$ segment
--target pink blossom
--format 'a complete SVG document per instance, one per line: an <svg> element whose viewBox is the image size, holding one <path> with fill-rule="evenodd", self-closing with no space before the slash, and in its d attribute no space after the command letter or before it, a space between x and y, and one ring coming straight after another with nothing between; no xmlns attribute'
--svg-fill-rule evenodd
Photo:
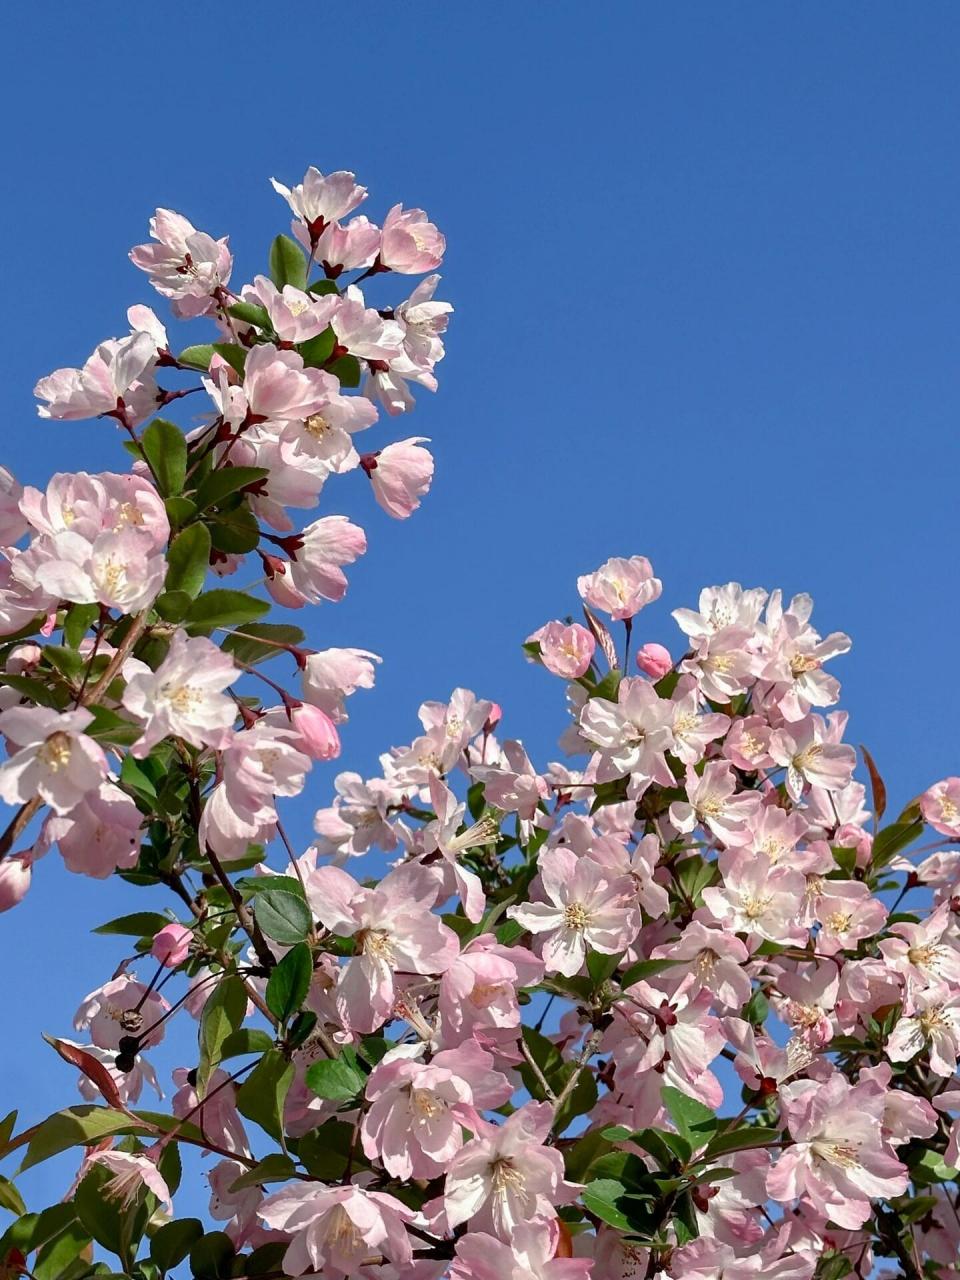
<svg viewBox="0 0 960 1280"><path fill-rule="evenodd" d="M445 250L445 239L434 224L429 221L424 211L419 209L404 210L400 203L390 209L383 226L380 260L386 268L405 274L418 274L436 269L442 261Z"/></svg>
<svg viewBox="0 0 960 1280"><path fill-rule="evenodd" d="M30 887L32 876L32 858L29 852L6 856L0 863L0 912L10 910L22 901Z"/></svg>
<svg viewBox="0 0 960 1280"><path fill-rule="evenodd" d="M364 1151L370 1159L379 1158L388 1172L396 1178L432 1178L442 1173L464 1143L463 1128L473 1129L478 1107L497 1107L514 1093L514 1085L503 1075L493 1070L493 1057L471 1040L456 1049L440 1051L426 1064L408 1056L390 1055L374 1068L364 1091L371 1106L365 1115L361 1132Z"/></svg>
<svg viewBox="0 0 960 1280"><path fill-rule="evenodd" d="M307 658L302 677L303 696L306 701L324 711L336 725L347 721L344 700L358 689L373 688L375 680L375 665L382 661L380 657L366 650L346 648L332 648L311 653Z"/></svg>
<svg viewBox="0 0 960 1280"><path fill-rule="evenodd" d="M928 1053L930 1070L939 1076L948 1077L955 1073L960 1055L960 993L952 991L948 994L936 989L927 992L917 993L911 1002L911 1016L901 1016L887 1041L885 1054L893 1062L907 1062L921 1052Z"/></svg>
<svg viewBox="0 0 960 1280"><path fill-rule="evenodd" d="M211 1073L202 1097L197 1091L194 1074L183 1067L173 1071L173 1080L179 1087L172 1100L171 1108L174 1115L192 1122L214 1143L226 1151L249 1156L250 1152L246 1133L236 1106L236 1089L225 1070L218 1068Z"/></svg>
<svg viewBox="0 0 960 1280"><path fill-rule="evenodd" d="M881 1139L882 1101L869 1086L853 1086L837 1072L825 1082L805 1080L784 1086L780 1091L782 1113L795 1144L783 1151L767 1177L767 1193L774 1199L785 1203L805 1194L817 1210L843 1227L854 1229L864 1224L871 1212L870 1199L902 1195L908 1184L907 1171Z"/></svg>
<svg viewBox="0 0 960 1280"><path fill-rule="evenodd" d="M142 1036L142 1047L152 1047L160 1043L164 1036L165 1024L159 1020L170 1007L165 999L128 974L124 973L86 995L73 1018L75 1029L88 1031L93 1044L103 1049L118 1051L121 1038L128 1035Z"/></svg>
<svg viewBox="0 0 960 1280"><path fill-rule="evenodd" d="M28 525L20 506L24 489L7 468L0 466L0 546L12 545L26 532Z"/></svg>
<svg viewBox="0 0 960 1280"><path fill-rule="evenodd" d="M113 1176L102 1186L101 1193L105 1199L119 1202L124 1209L133 1203L143 1189L152 1193L160 1202L168 1214L172 1214L171 1194L167 1185L150 1154L137 1155L115 1150L96 1152L86 1157L85 1166L97 1164L106 1167Z"/></svg>
<svg viewBox="0 0 960 1280"><path fill-rule="evenodd" d="M399 519L408 518L419 506L421 497L429 490L433 475L434 463L432 453L419 446L427 440L423 437L414 437L402 441L394 442L374 454L364 454L359 463L370 479L375 499L387 514Z"/></svg>
<svg viewBox="0 0 960 1280"><path fill-rule="evenodd" d="M496 1036L501 1032L511 1033L521 1022L518 989L538 982L543 977L544 963L524 947L500 945L493 934L483 934L472 940L453 961L441 976L439 1004L444 1044L459 1043L473 1036Z"/></svg>
<svg viewBox="0 0 960 1280"><path fill-rule="evenodd" d="M303 789L306 774L311 767L310 759L298 749L296 736L291 730L274 726L261 720L249 729L232 736L221 758L222 779L208 795L198 831L201 844L207 843L222 857L229 859L242 857L251 843L264 842L274 835L277 821L275 796L297 796Z"/></svg>
<svg viewBox="0 0 960 1280"><path fill-rule="evenodd" d="M559 621L551 621L527 638L527 644L538 643L542 663L550 673L569 679L574 679L582 675L589 669L596 646L593 635L584 627L576 623L566 625Z"/></svg>
<svg viewBox="0 0 960 1280"><path fill-rule="evenodd" d="M348 583L341 566L355 562L366 550L367 545L364 530L343 516L329 516L320 518L305 528L300 536L301 544L293 554L288 567L291 583L304 602L317 603L321 600L338 601L345 595Z"/></svg>
<svg viewBox="0 0 960 1280"><path fill-rule="evenodd" d="M670 805L669 814L671 823L681 832L690 832L700 823L716 837L730 846L745 843L749 838L748 826L756 818L761 802L757 792L738 792L736 779L729 765L719 760L706 764L700 776L688 765L686 773L686 785L687 801L676 801Z"/></svg>
<svg viewBox="0 0 960 1280"><path fill-rule="evenodd" d="M293 1277L318 1271L327 1280L339 1280L360 1274L363 1263L372 1256L382 1255L400 1267L410 1265L412 1251L405 1224L413 1218L413 1212L392 1196L381 1192L369 1192L356 1185L333 1187L298 1182L282 1189L261 1202L259 1214L269 1227L285 1231L293 1238L283 1257L284 1270Z"/></svg>
<svg viewBox="0 0 960 1280"><path fill-rule="evenodd" d="M44 824L40 838L46 846L56 844L69 871L104 880L119 869L127 870L136 865L139 855L143 817L132 799L111 781L103 781L97 790L90 792L64 816L51 815Z"/></svg>
<svg viewBox="0 0 960 1280"><path fill-rule="evenodd" d="M643 608L658 598L662 590L662 582L653 575L652 567L647 557L635 556L628 559L613 557L593 573L578 578L578 590L582 598L592 607L608 613L616 620L632 618Z"/></svg>
<svg viewBox="0 0 960 1280"><path fill-rule="evenodd" d="M458 804L453 794L436 775L431 774L429 780L430 797L437 817L423 829L423 845L426 856L438 851L449 869L451 879L469 920L477 923L484 913L486 902L481 880L476 874L460 864L457 859L458 853L478 846L495 844L499 837L499 821L489 819L470 826L462 834L458 834L467 806Z"/></svg>
<svg viewBox="0 0 960 1280"><path fill-rule="evenodd" d="M372 265L380 248L382 229L363 215L358 215L345 224L334 221L328 223L315 245L315 259L325 267L338 275L340 270L364 269ZM310 250L310 232L302 224L294 222L293 227L294 235Z"/></svg>
<svg viewBox="0 0 960 1280"><path fill-rule="evenodd" d="M920 798L921 811L925 821L942 834L952 838L960 838L960 777L949 777L931 786Z"/></svg>
<svg viewBox="0 0 960 1280"><path fill-rule="evenodd" d="M367 190L355 182L355 175L347 171L338 171L324 176L315 166L309 166L302 181L291 189L271 177L271 183L275 191L285 199L293 212L306 226L314 243L328 224L343 218L357 207L367 197Z"/></svg>
<svg viewBox="0 0 960 1280"><path fill-rule="evenodd" d="M153 372L156 360L156 346L149 334L137 332L123 339L110 339L100 344L81 369L61 368L41 379L34 388L35 397L47 403L38 407L39 416L45 418L75 420L119 413L127 424L133 426L144 420L158 405L158 394Z"/></svg>
<svg viewBox="0 0 960 1280"><path fill-rule="evenodd" d="M300 343L318 335L326 329L340 304L337 293L319 297L287 284L280 289L268 278L260 275L255 278L252 286L247 286L243 293L243 300L257 302L265 308L277 336L284 341Z"/></svg>
<svg viewBox="0 0 960 1280"><path fill-rule="evenodd" d="M625 876L609 879L599 864L589 858L579 858L567 848L555 848L540 856L539 880L547 900L508 908L508 915L530 932L548 935L542 944L542 954L547 971L573 976L581 970L588 948L611 955L625 951L640 930L640 917L634 905L635 893L631 880Z"/></svg>
<svg viewBox="0 0 960 1280"><path fill-rule="evenodd" d="M162 588L167 566L163 553L147 535L132 527L125 527L116 532L103 532L91 541L68 530L50 537L38 537L14 563L14 574L29 588L38 588L58 599L80 603L98 603L126 614L138 612L150 605Z"/></svg>
<svg viewBox="0 0 960 1280"><path fill-rule="evenodd" d="M673 665L673 660L669 651L662 645L651 642L643 645L636 654L636 663L639 669L652 679L659 680L671 670Z"/></svg>
<svg viewBox="0 0 960 1280"><path fill-rule="evenodd" d="M704 987L712 993L720 1003L732 1009L738 1009L749 1000L752 988L750 977L743 969L750 957L746 947L734 934L715 928L710 928L695 919L687 925L678 939L654 948L650 957L692 962L696 987Z"/></svg>
<svg viewBox="0 0 960 1280"><path fill-rule="evenodd" d="M596 772L597 781L607 781L629 774L634 775L643 787L655 781L668 786L672 784L672 775L666 763L665 754L673 745L671 726L675 710L669 700L660 698L653 686L638 676L620 681L616 703L601 697L591 697L584 706L579 719L582 736L600 751Z"/></svg>
<svg viewBox="0 0 960 1280"><path fill-rule="evenodd" d="M773 866L763 858L733 864L724 874L722 887L708 887L703 890L704 903L714 919L733 932L747 934L775 942L798 942L806 935L797 924L804 888L804 879L797 871Z"/></svg>
<svg viewBox="0 0 960 1280"><path fill-rule="evenodd" d="M327 761L339 757L341 748L340 738L334 721L320 707L307 704L301 704L289 710L289 722L297 737L298 748L315 760Z"/></svg>
<svg viewBox="0 0 960 1280"><path fill-rule="evenodd" d="M556 1206L574 1198L579 1189L565 1182L562 1156L556 1149L544 1145L553 1121L553 1108L548 1104L531 1102L516 1110L500 1126L481 1121L475 1138L468 1142L454 1158L448 1169L443 1196L443 1206L448 1227L453 1228L468 1220L479 1230L490 1229L498 1238L509 1240L519 1224L535 1220L554 1219Z"/></svg>
<svg viewBox="0 0 960 1280"><path fill-rule="evenodd" d="M258 345L248 353L244 368L244 389L250 414L262 419L305 419L322 408L329 394L329 376L319 369L305 368L302 357L294 351L280 350L268 345Z"/></svg>
<svg viewBox="0 0 960 1280"><path fill-rule="evenodd" d="M106 756L96 741L82 732L94 719L86 708L60 713L46 707L15 706L0 714L0 733L17 749L0 766L0 797L9 804L22 804L38 796L58 814L68 813L89 793L97 789L107 772Z"/></svg>
<svg viewBox="0 0 960 1280"><path fill-rule="evenodd" d="M451 1265L450 1280L584 1280L592 1274L593 1261L583 1258L556 1257L560 1229L555 1218L549 1221L517 1222L507 1244L484 1232L470 1232L458 1239L455 1257Z"/></svg>
<svg viewBox="0 0 960 1280"><path fill-rule="evenodd" d="M352 354L366 360L389 361L400 354L405 334L397 321L383 318L377 309L366 307L361 289L351 285L346 290L332 319L332 325L339 344Z"/></svg>
<svg viewBox="0 0 960 1280"><path fill-rule="evenodd" d="M452 962L459 950L456 935L430 911L437 898L437 881L425 868L407 864L389 873L374 890L363 888L345 871L333 866L320 867L307 878L308 899L320 923L339 936L356 936L358 949L341 972L337 990L337 1008L346 1025L357 1032L372 1032L390 1018L394 1008L397 973L441 974Z"/></svg>
<svg viewBox="0 0 960 1280"><path fill-rule="evenodd" d="M193 931L178 923L171 923L156 932L149 953L165 967L175 968L182 964L189 954L193 935Z"/></svg>
<svg viewBox="0 0 960 1280"><path fill-rule="evenodd" d="M397 837L388 818L388 811L399 804L403 794L385 780L375 778L366 783L357 773L345 771L335 777L335 787L338 794L333 805L317 811L314 818L314 829L318 836L316 851L322 855L331 855L340 860L363 853L375 844L387 853L397 846Z"/></svg>
<svg viewBox="0 0 960 1280"><path fill-rule="evenodd" d="M830 791L840 790L848 784L856 764L856 753L852 747L833 743L828 740L828 730L820 716L809 716L783 729L776 730L771 737L769 751L775 763L786 767L786 784L789 796L799 802L807 785Z"/></svg>
<svg viewBox="0 0 960 1280"><path fill-rule="evenodd" d="M129 257L135 265L149 274L151 284L162 295L171 299L173 312L182 319L209 314L216 309L216 296L221 288L229 282L232 269L232 257L229 251L227 238L216 240L195 228L185 217L170 210L158 209L150 222L150 233L157 244L146 243L132 248Z"/></svg>
<svg viewBox="0 0 960 1280"><path fill-rule="evenodd" d="M233 660L206 637L189 637L179 629L172 636L167 655L154 672L137 660L128 660L124 667L127 684L123 694L123 706L144 725L144 733L131 750L138 759L146 756L158 742L169 736L179 737L194 746L224 747L229 740L231 727L236 717L236 704L223 692L239 676Z"/></svg>

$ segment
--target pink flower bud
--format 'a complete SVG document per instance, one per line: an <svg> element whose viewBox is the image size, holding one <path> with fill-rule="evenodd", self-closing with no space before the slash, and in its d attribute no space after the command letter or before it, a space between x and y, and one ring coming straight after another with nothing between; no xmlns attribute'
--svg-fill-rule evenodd
<svg viewBox="0 0 960 1280"><path fill-rule="evenodd" d="M302 704L290 711L290 720L300 739L299 748L312 758L318 760L330 760L339 756L341 748L339 734L333 721L321 708L307 704Z"/></svg>
<svg viewBox="0 0 960 1280"><path fill-rule="evenodd" d="M497 702L492 702L489 713L483 726L484 733L488 734L492 733L501 720L503 715L502 707Z"/></svg>
<svg viewBox="0 0 960 1280"><path fill-rule="evenodd" d="M192 937L191 930L177 923L171 923L160 930L154 937L150 954L164 966L175 968L187 958Z"/></svg>
<svg viewBox="0 0 960 1280"><path fill-rule="evenodd" d="M673 665L673 660L668 650L664 647L656 643L648 643L641 647L636 655L636 661L638 668L653 679L658 680L668 673Z"/></svg>
<svg viewBox="0 0 960 1280"><path fill-rule="evenodd" d="M0 862L0 912L8 910L20 903L26 894L30 886L32 874L31 856L29 852L10 856Z"/></svg>

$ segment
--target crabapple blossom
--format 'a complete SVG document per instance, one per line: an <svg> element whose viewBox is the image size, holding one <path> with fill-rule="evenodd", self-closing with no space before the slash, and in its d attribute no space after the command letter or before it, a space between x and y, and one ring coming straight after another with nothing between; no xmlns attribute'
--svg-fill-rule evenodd
<svg viewBox="0 0 960 1280"><path fill-rule="evenodd" d="M83 708L61 713L46 707L15 706L0 713L0 730L12 751L9 759L0 764L0 796L7 804L28 803L37 795L59 815L67 814L92 791L98 789L107 772L106 756L98 743L84 732L93 720L92 714Z"/></svg>
<svg viewBox="0 0 960 1280"><path fill-rule="evenodd" d="M372 454L365 454L360 457L360 465L370 479L376 501L387 514L399 519L408 518L419 506L421 497L429 490L433 475L434 463L432 454L419 446L429 441L424 437L413 437L403 441L395 442Z"/></svg>
<svg viewBox="0 0 960 1280"><path fill-rule="evenodd" d="M87 794L64 815L54 814L47 818L41 831L40 842L45 848L55 843L69 871L104 880L118 870L131 869L138 861L141 842L142 815L131 798L114 782L107 780Z"/></svg>
<svg viewBox="0 0 960 1280"><path fill-rule="evenodd" d="M553 1219L554 1206L574 1198L577 1189L565 1181L562 1158L557 1150L545 1145L554 1113L548 1104L528 1103L513 1113L500 1125L482 1123L476 1136L463 1147L449 1164L443 1194L443 1210L446 1222L452 1228L468 1220L479 1230L488 1230L501 1239L509 1239L519 1225L537 1219Z"/></svg>
<svg viewBox="0 0 960 1280"><path fill-rule="evenodd" d="M429 221L424 211L419 209L404 210L401 204L391 207L383 224L380 260L384 267L405 274L418 274L436 269L442 261L445 250L445 239L436 226Z"/></svg>
<svg viewBox="0 0 960 1280"><path fill-rule="evenodd" d="M214 299L221 288L229 282L232 269L232 257L227 246L227 237L215 240L207 234L199 231L182 215L168 209L157 209L149 224L150 234L156 244L141 244L130 251L130 260L139 268L148 273L152 286L171 301L174 314L182 319L209 314L215 307Z"/></svg>
<svg viewBox="0 0 960 1280"><path fill-rule="evenodd" d="M539 864L540 883L547 902L533 901L522 907L509 907L508 914L531 933L548 935L542 942L542 955L547 971L573 976L582 968L588 948L610 955L624 951L635 938L641 922L633 904L634 891L630 880L624 876L609 879L600 865L590 858L578 858L567 849L556 848L542 855Z"/></svg>
<svg viewBox="0 0 960 1280"><path fill-rule="evenodd" d="M154 672L133 658L123 666L127 682L122 704L144 727L144 732L132 749L133 756L144 757L159 741L172 734L197 747L224 747L229 740L231 727L236 717L236 706L223 691L237 679L238 673L233 660L205 637L189 637L180 629L173 634L167 655Z"/></svg>
<svg viewBox="0 0 960 1280"><path fill-rule="evenodd" d="M287 1275L296 1276L317 1272L333 1280L361 1274L361 1265L372 1256L383 1255L399 1266L410 1264L412 1251L406 1225L413 1216L412 1212L393 1196L377 1191L369 1192L358 1186L325 1187L307 1183L284 1188L264 1200L259 1207L259 1216L272 1228L289 1231L293 1239L282 1258Z"/></svg>
<svg viewBox="0 0 960 1280"><path fill-rule="evenodd" d="M345 170L324 175L311 164L307 170L301 183L290 189L274 178L270 180L274 190L286 200L294 214L305 224L313 240L318 238L328 224L338 221L354 210L367 196L367 189L356 183L354 174Z"/></svg>
<svg viewBox="0 0 960 1280"><path fill-rule="evenodd" d="M920 808L925 821L937 831L951 838L960 838L960 777L949 777L937 783L924 792L920 799Z"/></svg>
<svg viewBox="0 0 960 1280"><path fill-rule="evenodd" d="M650 642L643 645L637 652L635 660L639 669L654 680L660 679L670 671L673 665L673 660L668 650L664 646Z"/></svg>
<svg viewBox="0 0 960 1280"><path fill-rule="evenodd" d="M577 578L578 592L587 604L609 614L616 620L631 619L643 608L659 598L663 583L655 577L649 560L642 556L634 556L628 559L612 558L593 573Z"/></svg>
<svg viewBox="0 0 960 1280"><path fill-rule="evenodd" d="M578 623L567 625L558 621L551 621L530 636L527 643L538 645L541 660L546 669L556 675L569 679L577 678L588 670L597 644L591 633Z"/></svg>

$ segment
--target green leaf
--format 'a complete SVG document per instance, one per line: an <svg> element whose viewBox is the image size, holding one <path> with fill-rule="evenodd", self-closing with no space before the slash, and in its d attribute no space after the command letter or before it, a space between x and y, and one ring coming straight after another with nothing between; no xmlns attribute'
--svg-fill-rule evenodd
<svg viewBox="0 0 960 1280"><path fill-rule="evenodd" d="M260 1054L274 1047L274 1041L268 1033L258 1028L246 1028L242 1027L228 1035L221 1046L221 1060L248 1054Z"/></svg>
<svg viewBox="0 0 960 1280"><path fill-rule="evenodd" d="M103 743L125 746L133 745L142 735L142 726L135 724L117 713L101 705L96 705L89 708L93 715L93 719L86 728L87 735Z"/></svg>
<svg viewBox="0 0 960 1280"><path fill-rule="evenodd" d="M170 918L157 912L143 911L121 916L94 928L92 932L103 935L120 935L153 938L158 931L171 923Z"/></svg>
<svg viewBox="0 0 960 1280"><path fill-rule="evenodd" d="M239 591L224 589L214 589L201 594L194 602L184 623L192 635L220 627L237 626L256 620L269 610L268 603Z"/></svg>
<svg viewBox="0 0 960 1280"><path fill-rule="evenodd" d="M622 1207L626 1189L621 1182L611 1179L599 1179L589 1183L580 1196L586 1209L600 1219L620 1231L631 1232L631 1224Z"/></svg>
<svg viewBox="0 0 960 1280"><path fill-rule="evenodd" d="M718 1134L708 1144L697 1164L710 1161L721 1155L736 1151L766 1146L778 1141L783 1136L779 1130L765 1127L750 1126Z"/></svg>
<svg viewBox="0 0 960 1280"><path fill-rule="evenodd" d="M181 351L177 357L178 362L187 366L204 371L208 370L211 361L215 353L213 344L200 344L187 347Z"/></svg>
<svg viewBox="0 0 960 1280"><path fill-rule="evenodd" d="M232 509L218 512L214 517L208 517L208 522L214 547L218 550L231 554L244 554L255 549L260 541L260 530L257 520L249 506L242 504Z"/></svg>
<svg viewBox="0 0 960 1280"><path fill-rule="evenodd" d="M883 866L922 834L924 827L923 821L918 819L911 822L898 822L879 831L873 842L871 857L871 867L876 870Z"/></svg>
<svg viewBox="0 0 960 1280"><path fill-rule="evenodd" d="M220 503L232 494L267 477L269 473L268 468L247 466L227 466L213 471L202 483L196 495L196 501L199 508L205 510Z"/></svg>
<svg viewBox="0 0 960 1280"><path fill-rule="evenodd" d="M259 1125L270 1136L282 1142L282 1126L283 1104L294 1075L294 1067L278 1050L272 1049L263 1055L258 1064L237 1091L236 1100L238 1110L245 1116Z"/></svg>
<svg viewBox="0 0 960 1280"><path fill-rule="evenodd" d="M269 258L269 270L272 281L279 290L288 284L300 290L305 290L307 282L307 266L304 254L299 244L289 236L279 234L272 243Z"/></svg>
<svg viewBox="0 0 960 1280"><path fill-rule="evenodd" d="M617 703L619 687L624 674L616 668L607 673L593 688L590 694L591 698L600 698Z"/></svg>
<svg viewBox="0 0 960 1280"><path fill-rule="evenodd" d="M120 783L138 797L144 800L149 804L156 802L157 794L153 781L145 771L141 763L128 754L124 756L120 772Z"/></svg>
<svg viewBox="0 0 960 1280"><path fill-rule="evenodd" d="M125 1231L133 1222L137 1213L122 1210L116 1201L110 1201L104 1193L104 1186L113 1176L110 1171L102 1166L94 1166L79 1184L73 1194L73 1202L80 1222L88 1234L102 1247L118 1256L122 1256Z"/></svg>
<svg viewBox="0 0 960 1280"><path fill-rule="evenodd" d="M164 503L167 514L172 526L178 528L186 524L197 512L196 504L190 499L180 496L175 496L166 499Z"/></svg>
<svg viewBox="0 0 960 1280"><path fill-rule="evenodd" d="M168 551L168 569L165 581L165 592L183 592L192 599L200 595L207 575L211 548L210 532L203 524L197 523L184 528L173 540Z"/></svg>
<svg viewBox="0 0 960 1280"><path fill-rule="evenodd" d="M236 975L228 975L218 983L206 1001L201 1015L199 1032L200 1058L197 1074L197 1092L202 1098L211 1074L222 1059L222 1046L229 1035L239 1029L246 1014L248 994L241 978Z"/></svg>
<svg viewBox="0 0 960 1280"><path fill-rule="evenodd" d="M587 968L594 987L599 989L609 979L613 976L622 957L622 952L611 955L601 953L591 950L587 956Z"/></svg>
<svg viewBox="0 0 960 1280"><path fill-rule="evenodd" d="M661 1098L677 1130L693 1149L706 1143L716 1131L718 1122L715 1113L703 1104L669 1085L661 1088Z"/></svg>
<svg viewBox="0 0 960 1280"><path fill-rule="evenodd" d="M233 368L236 373L242 376L244 372L247 353L246 348L227 342L218 342L213 344L213 351L219 355Z"/></svg>
<svg viewBox="0 0 960 1280"><path fill-rule="evenodd" d="M297 943L280 961L271 973L266 987L265 998L268 1007L281 1023L285 1025L293 1014L299 1010L309 990L313 971L312 957L309 947L304 943Z"/></svg>
<svg viewBox="0 0 960 1280"><path fill-rule="evenodd" d="M30 1273L34 1280L65 1280L70 1264L75 1262L81 1252L90 1242L90 1236L76 1219L72 1223L68 1224L64 1231L46 1244L37 1256Z"/></svg>
<svg viewBox="0 0 960 1280"><path fill-rule="evenodd" d="M356 1053L347 1045L338 1059L321 1059L311 1065L306 1072L306 1081L309 1088L320 1097L331 1101L344 1102L355 1098L364 1088L366 1076L358 1064Z"/></svg>
<svg viewBox="0 0 960 1280"><path fill-rule="evenodd" d="M238 302L227 308L228 314L244 323L251 324L262 329L268 329L272 328L268 312L261 306L246 302Z"/></svg>
<svg viewBox="0 0 960 1280"><path fill-rule="evenodd" d="M227 636L221 647L245 665L253 665L277 656L285 652L281 646L288 645L298 646L303 644L306 636L301 629L292 625L268 623L252 623Z"/></svg>
<svg viewBox="0 0 960 1280"><path fill-rule="evenodd" d="M629 1139L654 1156L663 1171L670 1171L676 1160L685 1165L692 1153L690 1143L679 1134L674 1134L669 1131L645 1128L634 1131Z"/></svg>
<svg viewBox="0 0 960 1280"><path fill-rule="evenodd" d="M213 1231L204 1236L193 1245L189 1253L191 1272L196 1280L226 1280L232 1275L232 1265L235 1254L234 1245L224 1231Z"/></svg>
<svg viewBox="0 0 960 1280"><path fill-rule="evenodd" d="M332 354L336 343L336 336L332 327L328 327L326 330L299 345L298 349L304 363L305 367L319 368L324 366Z"/></svg>
<svg viewBox="0 0 960 1280"><path fill-rule="evenodd" d="M203 1226L200 1220L195 1218L185 1218L168 1222L160 1227L153 1236L150 1243L150 1257L162 1272L170 1271L186 1258L193 1246L203 1234Z"/></svg>
<svg viewBox="0 0 960 1280"><path fill-rule="evenodd" d="M331 279L320 279L309 285L307 292L319 296L325 296L339 293L338 287L335 281Z"/></svg>
<svg viewBox="0 0 960 1280"><path fill-rule="evenodd" d="M228 1191L232 1194L251 1187L260 1186L270 1182L285 1181L293 1177L297 1168L289 1156L278 1153L274 1153L267 1156L241 1175L229 1186Z"/></svg>
<svg viewBox="0 0 960 1280"><path fill-rule="evenodd" d="M86 1104L65 1109L50 1116L34 1130L21 1166L21 1171L31 1167L74 1146L91 1144L105 1137L124 1132L137 1132L140 1128L127 1115L109 1108Z"/></svg>
<svg viewBox="0 0 960 1280"><path fill-rule="evenodd" d="M70 648L77 649L89 630L100 614L100 608L97 603L90 604L73 604L68 610L65 616L62 631L64 644Z"/></svg>
<svg viewBox="0 0 960 1280"><path fill-rule="evenodd" d="M155 477L160 494L165 498L182 493L186 475L187 463L187 443L181 430L171 422L158 418L151 422L143 432L140 441L142 451Z"/></svg>
<svg viewBox="0 0 960 1280"><path fill-rule="evenodd" d="M303 898L285 889L274 888L257 893L254 910L257 922L266 936L286 946L305 941L313 924L312 915Z"/></svg>
<svg viewBox="0 0 960 1280"><path fill-rule="evenodd" d="M667 959L659 959L657 960L647 960L636 963L624 971L619 980L621 988L626 989L638 982L655 976L681 962Z"/></svg>
<svg viewBox="0 0 960 1280"><path fill-rule="evenodd" d="M164 591L154 602L154 607L159 617L168 622L180 623L190 609L193 597L185 591L177 590L175 591Z"/></svg>
<svg viewBox="0 0 960 1280"><path fill-rule="evenodd" d="M5 1177L0 1176L0 1207L19 1217L26 1213L26 1206L15 1184Z"/></svg>
<svg viewBox="0 0 960 1280"><path fill-rule="evenodd" d="M15 674L5 674L0 677L0 684L13 689L23 697L27 698L30 702L55 709L61 709L61 702L65 705L70 696L64 692L62 699L59 693L47 687L42 681Z"/></svg>
<svg viewBox="0 0 960 1280"><path fill-rule="evenodd" d="M85 659L74 649L53 644L47 644L43 649L43 656L46 661L69 680L74 680L79 676L85 665Z"/></svg>
<svg viewBox="0 0 960 1280"><path fill-rule="evenodd" d="M359 386L361 378L361 368L358 360L355 356L347 354L341 357L332 363L329 367L329 371L337 377L342 387L353 388Z"/></svg>

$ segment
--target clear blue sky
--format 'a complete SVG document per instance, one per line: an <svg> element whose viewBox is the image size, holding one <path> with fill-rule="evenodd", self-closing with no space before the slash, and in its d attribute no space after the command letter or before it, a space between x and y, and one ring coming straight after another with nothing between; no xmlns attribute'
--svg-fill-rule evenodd
<svg viewBox="0 0 960 1280"><path fill-rule="evenodd" d="M262 269L269 239L286 224L267 177L297 181L307 165L353 168L372 193L365 212L378 219L394 201L425 207L449 236L443 293L457 306L437 398L425 394L403 431L433 437L438 463L434 490L415 519L398 526L372 506L358 476L328 490L333 508L364 515L372 545L344 604L314 614L314 643L371 646L385 657L378 690L354 698L342 765L372 772L378 751L414 736L418 703L464 684L504 704L507 729L546 762L563 722L562 684L522 662L519 644L536 625L576 608L575 578L612 554L648 554L665 583L663 605L643 615L639 638L677 642L668 609L694 603L699 586L729 580L814 594L819 629L850 631L855 650L837 664L856 741L870 745L898 804L957 767L956 592L960 90L956 76L960 10L952 3L652 4L375 2L357 8L246 3L61 4L11 6L0 60L8 110L2 145L5 320L1 348L6 463L24 480L41 483L52 468L98 470L123 465L115 430L106 424L40 424L30 391L37 376L81 361L102 337L123 332L126 306L155 299L126 257L156 204L172 206L215 235L230 233L240 281ZM4 918L2 1102L27 1101L33 1118L72 1099L72 1080L38 1033L67 1030L77 999L109 974L121 952L110 939L78 942L78 928L154 901L125 885L102 886L66 874L55 854L40 866L28 902ZM333 770L318 773L292 824L305 839L312 809L326 800Z"/></svg>

